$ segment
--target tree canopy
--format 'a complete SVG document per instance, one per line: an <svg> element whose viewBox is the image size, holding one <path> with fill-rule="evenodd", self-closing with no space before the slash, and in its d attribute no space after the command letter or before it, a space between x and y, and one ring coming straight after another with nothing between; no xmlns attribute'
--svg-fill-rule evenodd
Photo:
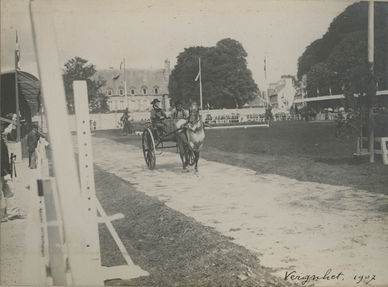
<svg viewBox="0 0 388 287"><path fill-rule="evenodd" d="M259 90L252 77L251 71L247 68L246 53L241 43L232 39L228 38L219 41L214 47L193 47L187 48L177 56L177 63L172 71L169 82L169 94L173 103L179 100L186 104L191 101L195 101L199 102L199 82L195 80L199 70L198 58L201 57L201 73L202 79L203 101L204 107L219 108L230 108L241 107L247 102L253 99L259 95Z"/></svg>
<svg viewBox="0 0 388 287"><path fill-rule="evenodd" d="M366 92L368 88L370 78L367 47L368 43L368 2L359 2L351 5L342 13L333 20L328 30L321 39L318 39L308 46L298 61L298 78L301 79L303 75L307 75L307 92L308 96L316 96L319 89L320 95L327 94L330 88L333 93L345 93L345 95L361 94ZM374 11L375 13L375 32L374 77L380 89L388 89L388 3L376 2Z"/></svg>
<svg viewBox="0 0 388 287"><path fill-rule="evenodd" d="M63 75L64 84L67 103L69 112L74 114L74 100L73 85L73 81L78 80L84 80L87 82L89 109L90 112L104 112L108 110L107 99L105 95L100 92L100 88L105 85L105 81L101 78L97 79L94 77L96 72L95 66L87 62L89 61L79 57L74 57L66 62L64 66L65 67Z"/></svg>

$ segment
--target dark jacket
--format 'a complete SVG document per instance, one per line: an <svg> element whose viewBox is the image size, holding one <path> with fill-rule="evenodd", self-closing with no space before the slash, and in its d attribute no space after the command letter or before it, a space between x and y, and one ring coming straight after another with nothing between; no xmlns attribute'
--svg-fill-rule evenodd
<svg viewBox="0 0 388 287"><path fill-rule="evenodd" d="M172 118L175 119L187 119L188 117L187 112L183 109L175 109L175 110L172 114Z"/></svg>
<svg viewBox="0 0 388 287"><path fill-rule="evenodd" d="M31 130L28 135L27 138L27 142L28 150L29 152L33 152L37 146L38 140L39 140L39 136L37 134L34 130Z"/></svg>
<svg viewBox="0 0 388 287"><path fill-rule="evenodd" d="M3 139L3 137L1 137L1 175L2 177L8 175L6 174L11 174L11 168L9 160L9 155L8 148L6 143Z"/></svg>
<svg viewBox="0 0 388 287"><path fill-rule="evenodd" d="M167 117L165 113L162 109L158 108L153 108L155 109L151 110L151 122L154 123L159 123L163 121Z"/></svg>

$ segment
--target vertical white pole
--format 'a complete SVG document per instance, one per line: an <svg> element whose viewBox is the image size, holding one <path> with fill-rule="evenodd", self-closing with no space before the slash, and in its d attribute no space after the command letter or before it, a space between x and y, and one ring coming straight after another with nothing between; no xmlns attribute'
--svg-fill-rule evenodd
<svg viewBox="0 0 388 287"><path fill-rule="evenodd" d="M15 58L15 89L16 113L17 119L16 128L17 136L16 141L19 142L20 142L21 135L20 122L20 111L19 96L18 79L17 74L18 76L18 58L17 53L19 52L16 50L21 48L17 47L16 46L14 54ZM16 33L16 39L17 43L16 44L18 45L18 39L17 30Z"/></svg>
<svg viewBox="0 0 388 287"><path fill-rule="evenodd" d="M74 81L73 84L75 110L76 114L77 135L79 167L82 204L84 210L84 214L87 224L85 227L85 242L86 248L85 253L89 258L89 262L93 264L96 271L101 266L100 255L100 250L98 228L97 220L96 201L95 186L93 164L93 158L91 142L91 133L88 103L88 97L86 81Z"/></svg>
<svg viewBox="0 0 388 287"><path fill-rule="evenodd" d="M368 8L368 60L372 75L374 72L374 1L370 0ZM372 122L373 122L373 100L375 92L375 88L373 86L373 91L370 91L369 97L369 128L368 126L369 132L369 141L370 163L374 163L374 130ZM370 80L374 82L370 84L375 86L374 80L372 79Z"/></svg>
<svg viewBox="0 0 388 287"><path fill-rule="evenodd" d="M123 61L124 65L124 86L125 100L126 108L128 108L129 110L128 103L127 89L126 74L126 69L125 56L123 59L124 63Z"/></svg>
<svg viewBox="0 0 388 287"><path fill-rule="evenodd" d="M199 56L199 72L200 88L200 108L202 111L203 107L202 92L202 80L201 65L201 59Z"/></svg>
<svg viewBox="0 0 388 287"><path fill-rule="evenodd" d="M268 89L269 89L267 77L267 63L266 58L265 56L264 63L264 73L265 81L264 86L265 84L265 90L264 94L266 103L266 108L268 108L269 104L269 98Z"/></svg>
<svg viewBox="0 0 388 287"><path fill-rule="evenodd" d="M85 254L87 249L87 238L85 226L88 223L84 215L84 207L81 200L81 194L69 124L65 98L64 87L58 57L56 41L56 33L54 29L53 12L50 1L45 0L34 0L30 2L30 14L34 45L43 96L52 153L54 168L62 213L64 221L64 229L68 253L69 265L71 269L72 279L72 285L103 285L95 275L96 271L88 258Z"/></svg>

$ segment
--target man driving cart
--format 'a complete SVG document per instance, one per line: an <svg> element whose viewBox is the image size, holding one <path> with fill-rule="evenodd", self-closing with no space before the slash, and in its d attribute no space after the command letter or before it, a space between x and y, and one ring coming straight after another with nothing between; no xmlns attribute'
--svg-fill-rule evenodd
<svg viewBox="0 0 388 287"><path fill-rule="evenodd" d="M153 108L151 111L151 117L150 115L152 125L156 131L156 136L160 139L167 133L166 129L167 127L164 121L167 117L167 116L163 110L159 107L160 100L156 99L154 99L151 103Z"/></svg>

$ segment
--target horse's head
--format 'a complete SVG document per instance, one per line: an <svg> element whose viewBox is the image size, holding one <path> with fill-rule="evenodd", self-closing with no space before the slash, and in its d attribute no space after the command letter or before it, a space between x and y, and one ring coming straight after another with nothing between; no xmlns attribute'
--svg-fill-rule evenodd
<svg viewBox="0 0 388 287"><path fill-rule="evenodd" d="M194 110L190 110L189 118L188 120L189 128L193 131L195 131L199 129L203 128L203 122L202 122L200 114L198 109L192 109Z"/></svg>
<svg viewBox="0 0 388 287"><path fill-rule="evenodd" d="M202 148L203 142L205 138L204 127L198 107L194 102L190 107L190 114L188 122L187 129L188 140L191 147L194 151L198 151Z"/></svg>
<svg viewBox="0 0 388 287"><path fill-rule="evenodd" d="M196 122L200 120L200 116L198 104L197 106L196 102L194 102L190 105L189 110L189 121L191 124L195 124Z"/></svg>

